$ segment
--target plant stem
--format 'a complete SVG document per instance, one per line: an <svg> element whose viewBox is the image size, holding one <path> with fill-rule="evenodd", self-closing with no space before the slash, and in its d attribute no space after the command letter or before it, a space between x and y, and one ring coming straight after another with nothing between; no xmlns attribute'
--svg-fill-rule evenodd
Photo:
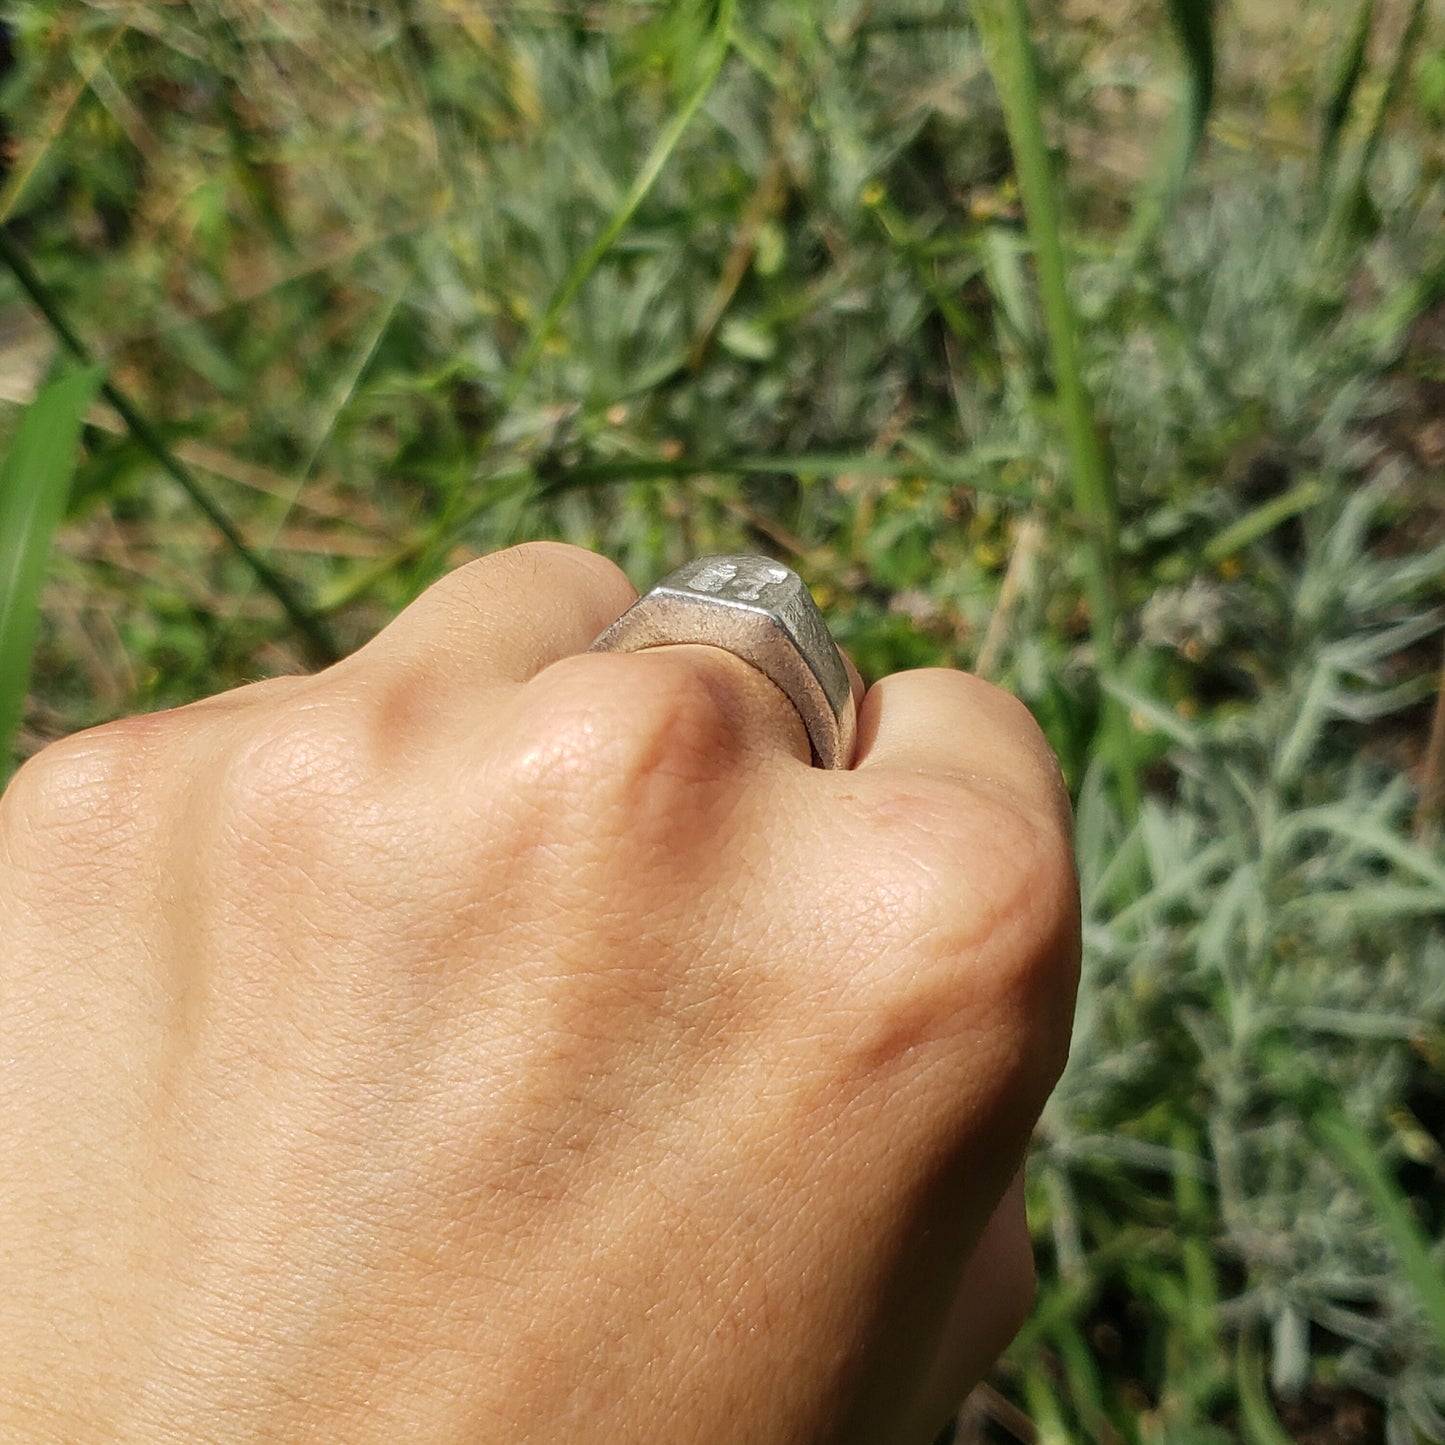
<svg viewBox="0 0 1445 1445"><path fill-rule="evenodd" d="M1394 1248L1403 1276L1415 1289L1422 1311L1438 1342L1445 1349L1445 1276L1432 1256L1431 1242L1410 1210L1408 1201L1382 1165L1376 1150L1362 1128L1339 1106L1332 1103L1318 1106L1309 1119L1311 1130L1342 1170L1350 1176L1374 1210L1383 1234Z"/></svg>
<svg viewBox="0 0 1445 1445"><path fill-rule="evenodd" d="M1061 214L1043 126L1041 102L1026 0L971 0L971 8L1001 101L1037 271L1039 289L1070 469L1075 512L1085 523L1084 584L1098 669L1105 680L1118 674L1116 579L1119 529L1117 501L1081 365L1077 318L1068 289ZM1127 821L1137 814L1141 796L1128 715L1116 698L1102 698L1102 737Z"/></svg>
<svg viewBox="0 0 1445 1445"><path fill-rule="evenodd" d="M153 426L112 382L104 381L99 388L102 396L114 408L135 440L178 485L208 519L265 590L271 594L304 641L311 661L319 666L333 662L341 655L326 623L303 603L289 582L246 543L224 511L207 494L185 466L176 457ZM54 296L8 231L0 226L0 256L63 346L83 365L95 364L92 354L66 320Z"/></svg>

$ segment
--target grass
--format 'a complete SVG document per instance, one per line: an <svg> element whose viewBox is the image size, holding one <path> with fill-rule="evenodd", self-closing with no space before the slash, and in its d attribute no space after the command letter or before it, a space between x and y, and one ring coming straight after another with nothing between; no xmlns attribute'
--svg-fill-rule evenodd
<svg viewBox="0 0 1445 1445"><path fill-rule="evenodd" d="M100 378L94 369L60 377L46 385L26 410L0 468L0 745L8 750L26 701L27 684L39 613L38 603L55 531L65 511L83 414Z"/></svg>
<svg viewBox="0 0 1445 1445"><path fill-rule="evenodd" d="M1083 587L1100 678L1113 681L1118 672L1116 577L1118 573L1118 501L1098 430L1093 401L1082 369L1076 313L1069 290L1062 224L1045 136L1036 64L1026 0L975 0L972 9L999 96L1015 163L1037 275L1040 301L1072 481L1073 515L1085 527ZM1140 806L1140 782L1127 719L1115 697L1105 695L1099 727L1099 753L1109 761L1123 810L1132 818Z"/></svg>
<svg viewBox="0 0 1445 1445"><path fill-rule="evenodd" d="M559 535L609 551L642 583L701 550L767 549L801 568L866 674L931 663L977 667L1025 697L1058 748L1076 797L1088 953L1073 1062L1038 1131L1029 1195L1043 1284L1035 1316L958 1429L961 1440L1417 1442L1445 1438L1445 964L1438 744L1430 750L1445 602L1445 57L1437 24L1417 0L1210 9L1190 2L1025 11L1018 0L727 7L703 3L341 7L291 3L47 7L15 0L9 173L0 194L12 280L0 296L0 428L15 438L69 331L109 378L90 410L49 569L19 750L123 711L168 705L307 661L359 642L453 561L526 536Z"/></svg>

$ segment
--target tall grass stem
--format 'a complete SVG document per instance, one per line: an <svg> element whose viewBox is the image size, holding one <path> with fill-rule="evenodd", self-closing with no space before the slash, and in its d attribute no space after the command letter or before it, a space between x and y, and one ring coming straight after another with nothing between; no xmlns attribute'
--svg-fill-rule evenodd
<svg viewBox="0 0 1445 1445"><path fill-rule="evenodd" d="M1085 526L1084 586L1090 612L1092 638L1101 677L1109 681L1119 670L1116 587L1119 525L1117 500L1081 361L1078 319L1069 293L1061 211L1044 131L1038 75L1025 0L971 0L971 7L1003 109L1036 265L1039 289L1070 470L1074 510ZM1102 699L1102 738L1126 818L1137 815L1141 794L1129 717L1117 699L1107 696Z"/></svg>

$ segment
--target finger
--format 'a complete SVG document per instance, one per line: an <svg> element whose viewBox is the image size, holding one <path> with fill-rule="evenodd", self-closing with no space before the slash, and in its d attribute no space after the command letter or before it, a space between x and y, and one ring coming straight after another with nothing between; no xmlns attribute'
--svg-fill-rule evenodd
<svg viewBox="0 0 1445 1445"><path fill-rule="evenodd" d="M1025 1136L1066 1061L1080 962L1080 905L1067 794L1054 756L1026 708L1013 697L965 673L923 669L882 679L864 698L857 767L841 777L854 837L840 838L837 848L874 861L854 865L864 886L872 868L892 892L925 900L922 914L897 913L938 943L929 974L940 1000L956 1000L960 1039L970 1038L974 1088L993 1090L991 1105L1007 1115L1020 1138ZM980 1040L991 1050L985 1067L978 1054ZM977 1038L971 1031L980 1018L988 1022Z"/></svg>
<svg viewBox="0 0 1445 1445"><path fill-rule="evenodd" d="M453 571L426 591L359 653L375 661L396 656L423 658L435 667L483 672L496 679L523 682L558 658L585 650L603 628L635 600L637 594L619 567L603 556L567 544L547 541L524 544L480 558Z"/></svg>
<svg viewBox="0 0 1445 1445"><path fill-rule="evenodd" d="M322 685L356 692L400 734L420 727L430 733L475 721L477 704L500 687L523 683L560 658L583 651L636 597L635 589L612 561L580 548L553 542L532 542L483 557L448 574L419 597L363 648L316 679Z"/></svg>
<svg viewBox="0 0 1445 1445"><path fill-rule="evenodd" d="M921 1417L935 1433L955 1414L969 1391L984 1377L1021 1328L1031 1310L1036 1290L1034 1263L1025 1210L1024 1175L1020 1169L1003 1195L961 1277L923 1393Z"/></svg>
<svg viewBox="0 0 1445 1445"><path fill-rule="evenodd" d="M859 716L859 737L854 767L861 772L904 771L996 785L1045 814L1069 822L1070 812L1067 793L1055 755L1026 707L1011 695L967 673L943 669L927 669L898 673L877 682L865 695Z"/></svg>
<svg viewBox="0 0 1445 1445"><path fill-rule="evenodd" d="M591 653L563 659L537 676L526 690L535 697L523 709L532 717L548 716L553 726L566 719L591 732L624 731L646 745L648 756L669 757L674 768L683 756L703 771L718 775L739 759L787 758L809 765L812 749L804 724L792 702L765 674L723 648L697 644L673 644L646 648L630 653Z"/></svg>
<svg viewBox="0 0 1445 1445"><path fill-rule="evenodd" d="M711 646L679 645L644 650L639 657L672 658L690 673L706 695L723 727L743 751L789 754L805 764L811 763L812 749L802 718L786 694L759 670L724 649Z"/></svg>

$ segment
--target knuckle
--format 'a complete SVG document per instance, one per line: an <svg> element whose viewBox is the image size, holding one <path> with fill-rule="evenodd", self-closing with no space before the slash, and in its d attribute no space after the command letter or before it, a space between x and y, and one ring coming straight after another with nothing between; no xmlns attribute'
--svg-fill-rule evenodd
<svg viewBox="0 0 1445 1445"><path fill-rule="evenodd" d="M150 761L150 736L156 720L149 717L112 722L51 744L23 763L0 799L0 823L10 832L20 831L34 835L65 832L92 833L98 828L112 828L129 810L130 804L143 785Z"/></svg>
<svg viewBox="0 0 1445 1445"><path fill-rule="evenodd" d="M1010 745L1009 751L1015 763L1011 781L1017 798L1044 809L1054 821L1060 818L1071 828L1071 809L1067 788L1057 755L1029 707L1013 694L990 686L996 726Z"/></svg>
<svg viewBox="0 0 1445 1445"><path fill-rule="evenodd" d="M521 705L528 718L528 743L513 765L520 782L534 790L584 801L591 808L620 809L636 814L665 812L677 807L679 795L717 775L727 744L722 721L706 690L691 669L677 657L583 654L554 665L525 688Z"/></svg>
<svg viewBox="0 0 1445 1445"><path fill-rule="evenodd" d="M327 818L346 808L367 780L373 744L363 708L331 698L309 698L303 702L261 710L241 728L219 764L220 812L227 822L274 829L314 818Z"/></svg>
<svg viewBox="0 0 1445 1445"><path fill-rule="evenodd" d="M1078 889L1070 840L1060 821L1046 812L1021 806L1003 790L975 801L970 829L952 840L951 871L960 876L972 875L971 901L978 917L986 923L986 944L1004 957L994 959L978 983L995 988L1003 999L1032 991L1037 983L1050 984L1060 959L1052 946L1061 932L1077 931Z"/></svg>
<svg viewBox="0 0 1445 1445"><path fill-rule="evenodd" d="M1064 829L1053 818L1008 804L991 808L986 836L994 840L997 853L980 872L982 901L988 918L987 965L980 969L980 985L991 989L1001 1003L1028 1010L1041 990L1054 989L1078 963L1064 944L1074 938L1078 930L1078 888L1071 847Z"/></svg>
<svg viewBox="0 0 1445 1445"><path fill-rule="evenodd" d="M1046 737L1029 707L1015 694L974 674L950 669L921 669L917 675L934 678L951 692L960 708L966 710L975 725L1044 753L1050 752Z"/></svg>

